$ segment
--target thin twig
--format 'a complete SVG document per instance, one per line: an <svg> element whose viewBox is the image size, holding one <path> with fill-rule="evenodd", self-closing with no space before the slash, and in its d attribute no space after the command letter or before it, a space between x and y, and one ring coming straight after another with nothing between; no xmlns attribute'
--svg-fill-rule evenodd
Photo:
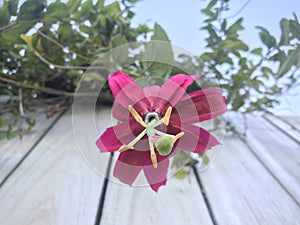
<svg viewBox="0 0 300 225"><path fill-rule="evenodd" d="M22 90L20 87L18 91L19 101L19 110L21 117L26 117L25 113L24 112L23 103Z"/></svg>
<svg viewBox="0 0 300 225"><path fill-rule="evenodd" d="M81 96L90 96L97 95L97 93L77 93L64 91L56 89L44 87L39 87L32 85L24 84L7 78L1 77L0 76L0 80L6 83L8 83L15 86L24 88L29 89L36 89L48 94L58 95L58 96L60 95L68 97Z"/></svg>
<svg viewBox="0 0 300 225"><path fill-rule="evenodd" d="M229 19L233 18L239 15L246 7L251 1L252 0L248 0L236 13L226 18Z"/></svg>
<svg viewBox="0 0 300 225"><path fill-rule="evenodd" d="M0 27L0 32L2 32L8 29L17 25L20 25L15 21L12 22L2 27Z"/></svg>
<svg viewBox="0 0 300 225"><path fill-rule="evenodd" d="M48 67L52 67L60 69L69 70L80 70L97 69L102 69L107 70L107 68L106 67L98 66L91 66L87 67L79 66L64 66L56 64L54 64L50 62L41 55L35 50L33 50L33 53L43 62L48 65L50 66Z"/></svg>

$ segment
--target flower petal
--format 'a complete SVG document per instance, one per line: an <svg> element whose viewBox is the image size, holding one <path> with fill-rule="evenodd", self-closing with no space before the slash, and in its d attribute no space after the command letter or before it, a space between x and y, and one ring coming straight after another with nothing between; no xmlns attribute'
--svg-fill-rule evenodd
<svg viewBox="0 0 300 225"><path fill-rule="evenodd" d="M167 175L168 170L169 166L169 159L166 159L158 163L158 168L154 168L153 166L148 166L144 167L144 173L146 178L152 189L156 192L157 192L159 188L163 185L166 185Z"/></svg>
<svg viewBox="0 0 300 225"><path fill-rule="evenodd" d="M118 159L115 165L113 173L113 176L117 178L122 182L127 184L131 186L134 181L143 167L141 166L133 166L126 163L124 163L120 160ZM119 156L119 158L123 156L122 152Z"/></svg>
<svg viewBox="0 0 300 225"><path fill-rule="evenodd" d="M215 146L220 144L220 143L214 136L204 129L193 125L188 124L184 124L180 127L175 127L178 126L174 124L170 126L169 130L173 129L178 131L174 131L177 132L182 131L186 133L176 142L178 142L178 146L177 147L182 149L188 151L196 153L202 153L205 151L210 149Z"/></svg>
<svg viewBox="0 0 300 225"><path fill-rule="evenodd" d="M199 90L184 96L176 106L174 111L171 117L171 121L175 122L177 121L181 121L181 123L192 123L199 122L214 118L226 112L227 111L226 104L227 102L224 96L222 96L222 90L215 88L209 88L207 89Z"/></svg>
<svg viewBox="0 0 300 225"><path fill-rule="evenodd" d="M108 81L112 92L115 98L114 107L113 105L112 113L115 118L121 121L127 120L129 116L128 106L131 105L143 116L147 111L150 105L149 101L145 97L144 93L141 87L130 77L126 74L121 72L116 72L109 75L109 79Z"/></svg>
<svg viewBox="0 0 300 225"><path fill-rule="evenodd" d="M199 76L190 76L182 74L177 74L179 75L172 76L167 82L163 84L159 91L158 96L154 104L154 108L156 108L158 112L162 113L162 115L167 108L167 107L171 105L171 106L175 106L176 104L182 97L185 94L187 87L193 83L195 79L199 78Z"/></svg>
<svg viewBox="0 0 300 225"><path fill-rule="evenodd" d="M154 107L153 107L157 96L159 96L160 86L150 86L143 88L144 95L145 95L150 103L150 108L147 109L150 111L155 111Z"/></svg>
<svg viewBox="0 0 300 225"><path fill-rule="evenodd" d="M100 152L110 152L117 151L122 145L127 144L135 138L144 128L133 119L130 120L122 123L118 125L107 128L105 131L96 142L96 144L100 150Z"/></svg>

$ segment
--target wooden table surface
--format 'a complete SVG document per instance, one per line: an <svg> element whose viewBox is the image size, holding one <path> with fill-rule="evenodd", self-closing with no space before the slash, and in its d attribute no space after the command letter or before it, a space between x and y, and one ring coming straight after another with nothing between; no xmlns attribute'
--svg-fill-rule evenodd
<svg viewBox="0 0 300 225"><path fill-rule="evenodd" d="M246 124L245 140L237 135L226 135L220 154L213 164L204 172L194 169L186 179L180 180L173 178L168 180L167 186L161 188L157 194L148 187L130 187L122 185L112 178L111 173L114 163L109 154L100 154L94 143L97 138L112 122L109 108L101 107L96 114L96 129L86 125L92 116L89 112L84 112L76 118L79 131L74 135L72 123L72 110L67 111L46 121L43 111L37 111L37 123L32 132L25 135L22 140L0 141L0 225L34 225L50 224L59 225L168 225L257 225L300 225L300 117L255 116L248 115L244 124L241 116L229 113L228 117L241 129ZM111 179L106 179L93 169L108 174ZM84 148L83 143L88 143L83 153L77 149ZM83 158L88 158L89 165Z"/></svg>

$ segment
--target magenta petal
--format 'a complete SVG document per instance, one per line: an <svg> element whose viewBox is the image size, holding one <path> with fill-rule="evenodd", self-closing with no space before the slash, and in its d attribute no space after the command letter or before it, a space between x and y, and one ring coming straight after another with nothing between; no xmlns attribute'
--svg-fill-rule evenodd
<svg viewBox="0 0 300 225"><path fill-rule="evenodd" d="M122 182L127 184L131 186L134 181L138 175L141 170L142 170L142 166L133 166L122 162L118 160L117 161L114 168L113 175L113 176L117 178ZM119 157L120 159L120 156Z"/></svg>
<svg viewBox="0 0 300 225"><path fill-rule="evenodd" d="M110 77L108 81L112 92L115 98L114 106L112 110L113 116L117 119L121 121L127 120L129 116L128 106L131 105L142 115L146 113L150 105L149 101L145 97L144 93L141 87L130 77L126 74L121 72L116 72L108 76Z"/></svg>
<svg viewBox="0 0 300 225"><path fill-rule="evenodd" d="M115 98L116 98L123 89L124 88L128 85L130 85L134 86L139 89L141 89L135 82L133 79L126 74L118 71L119 72L117 72L110 74L108 80L110 88Z"/></svg>
<svg viewBox="0 0 300 225"><path fill-rule="evenodd" d="M150 166L144 167L144 173L146 178L152 189L156 192L157 192L159 188L163 185L166 185L167 175L168 170L169 166L169 159L166 159L158 163L158 167L156 168L155 168L152 166Z"/></svg>
<svg viewBox="0 0 300 225"><path fill-rule="evenodd" d="M96 144L100 150L100 152L110 152L117 151L123 144L127 144L134 139L136 135L130 130L134 130L138 132L137 133L142 131L143 127L139 124L134 121L130 120L115 126L107 128L105 131L96 142Z"/></svg>
<svg viewBox="0 0 300 225"><path fill-rule="evenodd" d="M159 112L164 114L163 110L167 110L166 109L169 105L174 106L182 97L185 93L188 86L192 84L199 76L190 76L182 74L177 74L179 75L172 76L166 83L162 85L158 94L157 100L155 102L154 106L157 110Z"/></svg>
<svg viewBox="0 0 300 225"><path fill-rule="evenodd" d="M209 88L207 89L199 90L191 93L183 97L180 101L176 106L176 111L175 109L170 120L175 121L181 121L181 123L192 123L199 122L214 118L226 112L227 111L226 104L226 100L222 94L222 90L215 88Z"/></svg>
<svg viewBox="0 0 300 225"><path fill-rule="evenodd" d="M156 99L158 95L159 97L160 86L148 86L143 89L144 94L147 98L150 104L150 108L147 109L150 111L155 111L154 104L154 103Z"/></svg>
<svg viewBox="0 0 300 225"><path fill-rule="evenodd" d="M182 148L184 150L196 153L202 153L205 151L210 149L215 146L220 144L220 142L212 135L209 132L202 128L191 125L185 124L181 127L177 127L177 129L185 132L185 134L178 141L178 148ZM177 126L175 125L171 125L175 127Z"/></svg>

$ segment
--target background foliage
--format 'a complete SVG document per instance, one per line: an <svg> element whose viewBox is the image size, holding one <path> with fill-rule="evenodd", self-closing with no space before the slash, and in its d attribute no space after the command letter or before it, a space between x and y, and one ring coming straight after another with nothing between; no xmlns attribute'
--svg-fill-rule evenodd
<svg viewBox="0 0 300 225"><path fill-rule="evenodd" d="M0 139L10 139L33 127L35 120L29 116L30 111L43 103L47 105L46 113L49 117L63 106L71 103L76 87L87 68L97 59L116 47L126 43L137 42L141 44L130 46L131 50L139 47L144 46L143 56L151 51L151 46L146 44L148 39L171 42L161 25L156 24L152 27L142 24L136 27L132 27L131 20L135 14L132 9L138 0L124 0L107 4L102 0L95 1L89 0L84 1L78 0L56 1L47 5L45 0L27 0L20 6L17 0L5 0L0 9ZM195 56L181 55L179 59L174 59L172 49L164 49L164 53L175 60L176 67L160 63L136 63L119 69L135 77L148 76L155 76L168 77L180 72L179 68L184 68L184 72L191 74L201 74L206 83L212 82L205 77L216 77L229 101L228 108L234 111L247 112L257 111L266 112L278 102L277 97L296 84L299 77L300 57L300 25L296 14L291 15L292 19L285 18L280 21L281 35L275 38L266 28L257 26L257 31L263 45L251 48L238 36L243 30L243 18L237 18L235 22L229 23L227 18L222 15L230 9L230 0L211 0L201 12L208 17L203 23L201 29L207 32L206 44L206 50L203 54ZM103 101L111 103L112 99L108 88L104 89ZM109 71L108 67L104 62L99 69L103 71ZM129 49L124 54L128 55Z"/></svg>

